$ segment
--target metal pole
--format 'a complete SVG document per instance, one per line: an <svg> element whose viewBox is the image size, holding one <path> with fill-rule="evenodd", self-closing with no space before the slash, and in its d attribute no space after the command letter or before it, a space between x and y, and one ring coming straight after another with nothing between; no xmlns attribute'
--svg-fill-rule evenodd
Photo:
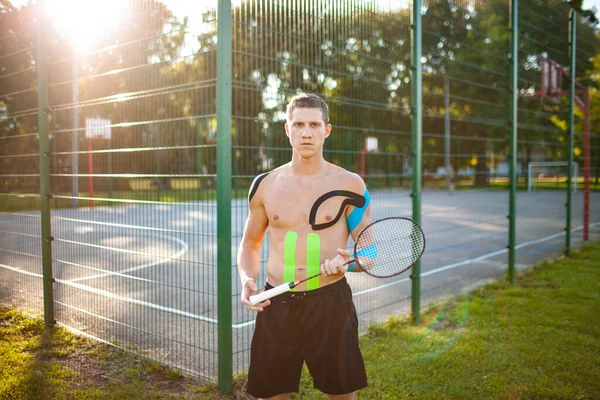
<svg viewBox="0 0 600 400"><path fill-rule="evenodd" d="M445 107L444 130L445 140L445 157L446 179L446 189L450 191L450 147L451 143L450 132L450 89L449 80L446 74L444 77L445 81L445 97L444 101Z"/></svg>
<svg viewBox="0 0 600 400"><path fill-rule="evenodd" d="M204 146L203 148L204 142L201 127L201 119L197 117L196 122L196 135L198 147L196 152L196 156L197 174L199 175L198 184L198 189L197 193L200 193L203 187L207 185L207 179L205 176L208 170L204 166L204 161L203 156Z"/></svg>
<svg viewBox="0 0 600 400"><path fill-rule="evenodd" d="M113 194L113 180L112 173L113 175L112 158L112 135L110 135L108 139L108 149L110 150L107 155L108 161L107 159L108 164L108 168L107 166L109 177L109 198L113 197L112 192Z"/></svg>
<svg viewBox="0 0 600 400"><path fill-rule="evenodd" d="M583 131L584 139L584 180L584 204L583 227L583 241L589 241L589 191L590 169L590 102L589 89L586 88L584 95L584 133Z"/></svg>
<svg viewBox="0 0 600 400"><path fill-rule="evenodd" d="M570 33L569 40L570 65L569 78L569 107L568 130L568 145L567 190L566 213L566 230L565 255L570 255L571 251L571 216L572 194L572 175L573 153L574 119L575 97L576 67L576 13L572 8L570 12L569 29Z"/></svg>
<svg viewBox="0 0 600 400"><path fill-rule="evenodd" d="M218 275L217 279L218 301L218 383L219 391L226 394L231 393L233 376L232 355L232 253L231 210L232 174L231 167L232 139L231 135L232 99L232 23L231 0L219 0L217 14L217 153L217 249Z"/></svg>
<svg viewBox="0 0 600 400"><path fill-rule="evenodd" d="M346 139L346 149L349 151L346 151L346 158L345 156L346 168L347 170L351 171L353 170L354 154L355 151L353 145L352 140L353 138L351 133L348 133L345 135Z"/></svg>
<svg viewBox="0 0 600 400"><path fill-rule="evenodd" d="M516 219L516 203L517 177L517 140L518 130L517 126L518 120L518 0L511 0L511 46L510 55L511 59L510 72L510 98L509 113L510 127L509 172L509 213L508 217L509 221L508 254L508 277L510 282L514 283L515 271Z"/></svg>
<svg viewBox="0 0 600 400"><path fill-rule="evenodd" d="M596 170L595 174L594 183L597 187L599 183L600 185L600 136L596 135L596 150L596 158L595 156L596 162Z"/></svg>
<svg viewBox="0 0 600 400"><path fill-rule="evenodd" d="M88 136L88 174L89 172L88 182L89 198L90 196L89 205L92 209L94 205L93 196L94 198L93 181L93 149L92 138Z"/></svg>
<svg viewBox="0 0 600 400"><path fill-rule="evenodd" d="M78 94L78 63L77 56L74 50L72 68L73 82L72 86L73 98L73 122L72 145L72 194L73 198L71 203L73 208L78 208L78 202L79 193L78 182L78 147L79 125Z"/></svg>
<svg viewBox="0 0 600 400"><path fill-rule="evenodd" d="M422 41L421 8L422 0L413 0L413 4L411 18L412 35L411 36L412 70L412 94L411 98L412 116L411 128L412 136L412 219L419 224L421 223L421 195L422 143L422 72L421 63ZM411 296L412 304L412 317L414 323L420 323L420 261L413 266L410 278L412 281L412 292Z"/></svg>
<svg viewBox="0 0 600 400"><path fill-rule="evenodd" d="M386 153L387 165L387 171L390 171L389 172L386 176L386 185L388 188L393 186L393 177L390 176L391 171L393 171L393 159L394 155L392 154L393 144L393 140L389 137L387 141L387 145L384 149L384 150L387 154Z"/></svg>
<svg viewBox="0 0 600 400"><path fill-rule="evenodd" d="M267 162L267 170L271 170L274 166L275 165L274 161L273 146L273 124L269 122L267 130L266 144L267 150L266 148Z"/></svg>
<svg viewBox="0 0 600 400"><path fill-rule="evenodd" d="M46 327L52 327L55 323L54 309L53 286L54 281L52 267L52 242L53 238L51 232L51 202L52 194L50 190L50 160L48 122L49 109L48 98L48 46L47 21L41 10L37 26L37 73L38 107L39 155L39 165L41 220L43 294L44 298L44 320ZM42 10L43 6L38 8Z"/></svg>

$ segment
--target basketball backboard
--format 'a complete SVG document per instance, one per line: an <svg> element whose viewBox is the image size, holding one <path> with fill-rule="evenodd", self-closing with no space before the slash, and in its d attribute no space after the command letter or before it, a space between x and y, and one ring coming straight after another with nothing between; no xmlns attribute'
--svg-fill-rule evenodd
<svg viewBox="0 0 600 400"><path fill-rule="evenodd" d="M562 76L564 67L563 67L554 61L548 58L542 58L541 85L541 97L556 103L560 103L560 97L559 92L561 92Z"/></svg>

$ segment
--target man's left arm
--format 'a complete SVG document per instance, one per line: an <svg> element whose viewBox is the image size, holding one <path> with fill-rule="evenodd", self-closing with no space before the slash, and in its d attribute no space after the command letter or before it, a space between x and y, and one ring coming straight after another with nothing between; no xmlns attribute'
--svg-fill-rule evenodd
<svg viewBox="0 0 600 400"><path fill-rule="evenodd" d="M347 207L346 212L346 218L348 225L348 230L355 243L359 234L365 227L372 223L370 197L368 190L364 182L360 176L354 174L353 185L353 189L359 194L364 197L365 201L362 207ZM348 266L348 272L362 272L360 268L356 268L358 266L354 263Z"/></svg>

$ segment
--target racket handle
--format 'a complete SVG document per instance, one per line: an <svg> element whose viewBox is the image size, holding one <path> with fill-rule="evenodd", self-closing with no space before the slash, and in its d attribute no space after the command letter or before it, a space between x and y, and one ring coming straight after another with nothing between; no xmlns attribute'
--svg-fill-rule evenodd
<svg viewBox="0 0 600 400"><path fill-rule="evenodd" d="M293 286L293 282L289 283L285 283L277 286L273 288L262 292L256 295L250 296L249 300L252 305L255 305L266 300L283 293L290 291Z"/></svg>

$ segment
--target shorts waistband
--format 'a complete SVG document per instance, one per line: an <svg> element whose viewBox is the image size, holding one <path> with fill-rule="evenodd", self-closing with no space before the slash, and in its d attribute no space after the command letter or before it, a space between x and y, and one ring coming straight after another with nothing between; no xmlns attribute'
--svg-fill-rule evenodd
<svg viewBox="0 0 600 400"><path fill-rule="evenodd" d="M347 280L345 276L343 278L333 283L323 287L316 289L308 291L287 292L282 294L278 296L282 299L293 299L299 297L304 297L308 298L321 295L327 293L339 291L343 290L347 285ZM265 286L265 290L271 289L274 287L266 281Z"/></svg>

